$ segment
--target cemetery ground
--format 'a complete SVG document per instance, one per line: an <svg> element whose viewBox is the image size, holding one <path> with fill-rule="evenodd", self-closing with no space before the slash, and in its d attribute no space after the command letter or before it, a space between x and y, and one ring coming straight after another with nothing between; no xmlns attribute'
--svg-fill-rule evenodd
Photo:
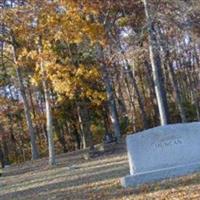
<svg viewBox="0 0 200 200"><path fill-rule="evenodd" d="M121 186L120 182L120 178L128 174L129 174L129 167L124 143L113 145L111 150L106 152L102 152L96 157L87 159L83 159L84 151L80 151L59 155L57 158L57 165L54 167L49 167L47 158L42 159L35 161L30 161L20 165L13 165L10 167L5 169L2 177L0 177L0 200L33 200L48 199L65 200L77 200L81 199L86 200L108 200L115 200L132 199L136 200L141 199L159 199L175 199L200 199L200 174L195 174L183 177L162 181L149 185L143 185L139 187L128 188L126 189Z"/></svg>

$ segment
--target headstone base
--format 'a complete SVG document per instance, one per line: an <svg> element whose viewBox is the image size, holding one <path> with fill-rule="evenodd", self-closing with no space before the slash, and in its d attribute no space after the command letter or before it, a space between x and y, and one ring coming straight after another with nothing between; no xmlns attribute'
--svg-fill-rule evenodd
<svg viewBox="0 0 200 200"><path fill-rule="evenodd" d="M196 163L193 163L188 165L184 165L168 168L167 168L160 170L151 171L143 173L133 174L135 175L130 175L126 176L121 179L121 183L123 187L136 186L147 183L150 183L165 179L175 177L187 175L192 173L199 172L200 170L200 162Z"/></svg>

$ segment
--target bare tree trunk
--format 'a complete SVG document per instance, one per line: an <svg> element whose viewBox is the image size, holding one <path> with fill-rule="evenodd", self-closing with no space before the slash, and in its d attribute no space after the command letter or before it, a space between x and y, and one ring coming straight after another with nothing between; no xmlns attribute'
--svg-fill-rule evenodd
<svg viewBox="0 0 200 200"><path fill-rule="evenodd" d="M45 100L46 116L46 126L48 138L48 142L49 158L49 164L51 165L55 165L55 152L54 148L53 133L52 116L51 108L50 103L50 97L47 85L46 77L44 68L43 64L41 64L42 76L43 76L42 81L43 88L44 90Z"/></svg>
<svg viewBox="0 0 200 200"><path fill-rule="evenodd" d="M168 122L168 110L166 107L166 96L164 87L162 81L161 64L159 52L157 43L154 29L152 19L150 12L149 5L147 2L149 0L143 0L145 10L146 20L148 25L149 43L149 50L151 63L154 81L155 89L158 105L159 110L160 118L161 125L166 125Z"/></svg>
<svg viewBox="0 0 200 200"><path fill-rule="evenodd" d="M34 160L39 158L39 155L36 143L36 137L35 132L33 126L32 120L31 118L30 109L26 95L26 93L22 77L20 69L18 65L17 66L17 61L16 50L14 46L13 47L13 59L16 66L15 69L16 69L16 73L19 84L20 91L23 103L25 115L28 128L30 136L31 145L32 159Z"/></svg>
<svg viewBox="0 0 200 200"><path fill-rule="evenodd" d="M53 129L52 114L50 102L50 94L48 88L48 86L46 78L47 77L46 70L45 70L43 61L41 60L39 64L40 64L40 68L42 73L42 82L44 93L45 99L46 117L46 126L48 138L48 142L49 160L49 165L54 165L56 164L55 157L55 153L53 137ZM38 49L39 53L42 53L42 42L40 37Z"/></svg>

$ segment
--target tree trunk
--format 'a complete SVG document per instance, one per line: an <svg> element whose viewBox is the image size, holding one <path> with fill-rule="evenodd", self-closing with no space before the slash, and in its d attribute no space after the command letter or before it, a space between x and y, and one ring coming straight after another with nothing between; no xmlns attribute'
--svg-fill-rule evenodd
<svg viewBox="0 0 200 200"><path fill-rule="evenodd" d="M172 61L170 61L170 59L169 55L170 55L168 47L166 44L167 42L161 32L160 27L158 27L158 31L159 39L160 46L162 46L164 53L164 58L167 66L169 70L169 74L172 84L172 86L174 90L175 97L175 101L179 110L180 115L182 122L186 122L187 121L186 118L185 110L182 103L181 99L181 95L178 87L178 83L176 79ZM164 65L164 60L163 63Z"/></svg>
<svg viewBox="0 0 200 200"><path fill-rule="evenodd" d="M73 135L75 136L76 146L75 144L76 148L77 149L79 150L81 147L81 139L76 126L74 123L73 128Z"/></svg>
<svg viewBox="0 0 200 200"><path fill-rule="evenodd" d="M159 115L159 111L157 105L157 100L155 90L154 83L152 75L151 65L148 63L149 62L145 60L144 62L145 70L147 74L147 78L146 76L148 83L150 92L150 96L152 100L152 103L154 112L152 112L153 121L153 125L156 126L157 126L157 123L159 119L158 117Z"/></svg>
<svg viewBox="0 0 200 200"><path fill-rule="evenodd" d="M49 160L49 165L54 165L56 164L55 159L55 153L53 137L53 129L52 114L50 102L50 94L48 88L48 86L46 78L47 76L46 71L44 67L44 64L42 60L40 60L40 63L39 63L42 74L42 84L44 92L45 101L46 115L46 126L48 138L48 142ZM39 44L39 48L38 46L39 53L42 53L42 42L40 37Z"/></svg>
<svg viewBox="0 0 200 200"><path fill-rule="evenodd" d="M169 61L168 60L168 65L170 77L172 82L173 90L174 88L175 97L175 101L178 107L180 114L182 122L186 122L187 121L184 107L183 106L181 99L180 90L179 92L178 84L176 79L174 70L171 62Z"/></svg>
<svg viewBox="0 0 200 200"><path fill-rule="evenodd" d="M1 166L3 169L5 165L4 160L4 156L1 145L0 146L0 160Z"/></svg>
<svg viewBox="0 0 200 200"><path fill-rule="evenodd" d="M39 158L39 155L38 150L36 144L36 139L35 132L33 126L32 120L31 118L30 109L26 95L26 93L22 77L20 69L18 65L17 66L17 61L16 50L14 46L13 47L13 56L14 62L16 66L15 66L17 78L19 83L19 87L23 103L25 115L28 128L30 136L31 144L32 159L34 160Z"/></svg>
<svg viewBox="0 0 200 200"><path fill-rule="evenodd" d="M106 65L105 62L103 49L101 45L97 45L97 52L99 61L101 64L101 70L103 77L103 78L105 85L108 102L109 109L110 113L110 116L114 131L114 135L116 139L116 141L120 141L118 140L122 137L121 136L120 124L117 111L116 104L114 96L112 83L110 79L108 70Z"/></svg>
<svg viewBox="0 0 200 200"><path fill-rule="evenodd" d="M141 113L144 129L147 129L148 127L148 122L147 117L144 106L144 101L143 97L142 97L138 87L136 81L135 77L133 76L133 72L132 72L129 64L127 60L125 61L126 63L125 70L128 71L128 74L131 82L135 90L139 106Z"/></svg>
<svg viewBox="0 0 200 200"><path fill-rule="evenodd" d="M103 77L104 75L104 81L105 83L107 96L108 100L108 104L110 111L111 116L111 120L114 130L114 134L117 141L119 141L119 140L121 136L120 129L120 125L117 111L116 104L114 97L112 85L111 81L109 77L108 72L105 65L102 67L104 72Z"/></svg>
<svg viewBox="0 0 200 200"><path fill-rule="evenodd" d="M46 77L43 64L41 64L42 76L43 76L42 81L43 88L44 90L45 100L46 116L46 126L48 138L48 142L49 158L49 164L51 165L55 165L55 152L54 148L53 133L52 116L50 102L50 97L47 85Z"/></svg>
<svg viewBox="0 0 200 200"><path fill-rule="evenodd" d="M161 125L165 125L167 124L169 119L168 120L169 113L168 115L168 110L166 106L167 101L166 100L166 95L165 90L163 84L162 78L161 63L158 47L155 34L154 28L151 15L149 10L149 5L147 2L147 0L143 0L145 10L146 20L148 25L148 29L149 49L151 63L154 81L156 95L158 104L160 119Z"/></svg>
<svg viewBox="0 0 200 200"><path fill-rule="evenodd" d="M45 99L46 117L46 126L48 138L48 142L49 156L49 165L55 165L55 152L54 147L53 134L53 130L52 117L50 101L50 97L47 85L45 73L43 64L41 64L42 76L42 84L44 92Z"/></svg>
<svg viewBox="0 0 200 200"><path fill-rule="evenodd" d="M64 135L64 131L62 125L62 123L61 125L57 119L54 119L54 125L56 133L58 140L61 145L63 149L63 153L69 152L68 151L66 144L65 138Z"/></svg>
<svg viewBox="0 0 200 200"><path fill-rule="evenodd" d="M85 107L85 102L83 106L77 105L77 109L78 119L79 121L82 134L82 139L83 149L87 148L88 146L91 150L94 149L93 139L91 130L90 129L90 122L88 110Z"/></svg>

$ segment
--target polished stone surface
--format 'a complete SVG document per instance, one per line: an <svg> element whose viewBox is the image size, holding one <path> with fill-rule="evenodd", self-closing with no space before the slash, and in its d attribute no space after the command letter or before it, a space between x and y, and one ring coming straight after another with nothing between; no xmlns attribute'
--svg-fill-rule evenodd
<svg viewBox="0 0 200 200"><path fill-rule="evenodd" d="M132 135L128 135L126 140L127 144L128 158L129 159L130 175L122 178L121 182L124 187L137 185L145 183L149 183L171 177L185 175L189 173L195 172L200 170L200 122L196 122L192 123L177 124L162 126L146 130Z"/></svg>

